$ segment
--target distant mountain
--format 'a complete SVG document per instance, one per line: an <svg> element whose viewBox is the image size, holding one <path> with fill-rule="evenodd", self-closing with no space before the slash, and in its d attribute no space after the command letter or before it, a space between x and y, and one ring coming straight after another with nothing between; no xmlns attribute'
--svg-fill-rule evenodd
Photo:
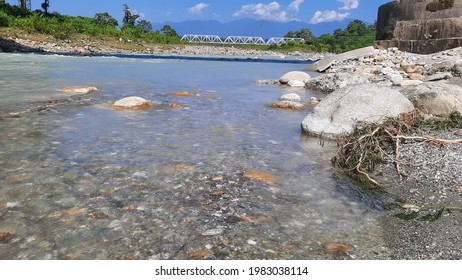
<svg viewBox="0 0 462 280"><path fill-rule="evenodd" d="M200 20L177 22L154 23L152 27L156 30L167 24L174 28L180 36L187 34L210 35L217 35L221 37L234 36L253 36L262 37L266 39L273 37L282 37L290 31L297 31L303 28L307 28L311 30L315 36L333 32L334 30L339 28L344 29L348 24L352 20L348 19L342 21L326 22L328 23L311 24L306 22L296 21L291 21L282 23L278 22L262 20L244 19L224 23L214 20L200 21Z"/></svg>

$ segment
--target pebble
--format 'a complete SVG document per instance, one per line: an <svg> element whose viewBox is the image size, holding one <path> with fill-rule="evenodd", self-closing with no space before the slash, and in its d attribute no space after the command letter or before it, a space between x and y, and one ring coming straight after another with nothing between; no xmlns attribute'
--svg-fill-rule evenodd
<svg viewBox="0 0 462 280"><path fill-rule="evenodd" d="M248 239L247 242L249 245L256 245L257 243L257 242L251 239Z"/></svg>
<svg viewBox="0 0 462 280"><path fill-rule="evenodd" d="M210 229L203 232L202 233L201 235L206 236L221 235L224 231L224 229L219 227L219 228Z"/></svg>
<svg viewBox="0 0 462 280"><path fill-rule="evenodd" d="M6 205L7 208L13 208L19 205L19 202L7 202Z"/></svg>

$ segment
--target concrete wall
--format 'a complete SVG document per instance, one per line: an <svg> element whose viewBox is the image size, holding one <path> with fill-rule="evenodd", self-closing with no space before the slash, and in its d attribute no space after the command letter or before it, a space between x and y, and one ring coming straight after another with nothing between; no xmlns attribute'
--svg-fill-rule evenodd
<svg viewBox="0 0 462 280"><path fill-rule="evenodd" d="M393 45L394 41L423 41L421 42L395 43L396 46L414 46L409 49L403 49L404 51L417 52L417 51L426 53L438 51L442 48L444 49L453 47L458 38L462 36L462 0L401 0L388 3L383 5L379 8L377 22L377 39L379 45ZM425 40L438 40L439 42L426 52L425 47L415 47L421 44L429 45ZM443 42L447 39L451 39L450 44L446 47ZM383 41L391 41L380 43Z"/></svg>

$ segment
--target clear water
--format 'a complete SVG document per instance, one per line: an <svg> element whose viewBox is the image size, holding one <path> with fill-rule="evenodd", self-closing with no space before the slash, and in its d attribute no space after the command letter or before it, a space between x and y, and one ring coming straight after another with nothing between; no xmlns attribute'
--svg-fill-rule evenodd
<svg viewBox="0 0 462 280"><path fill-rule="evenodd" d="M302 70L304 66L292 64L105 58L0 54L0 231L11 235L0 244L0 259L188 259L196 252L207 247L208 253L201 257L212 259L331 259L320 247L321 242L339 242L349 244L352 257L366 259L383 258L384 243L378 220L380 213L369 206L351 191L352 186L334 179L330 159L335 151L335 143L326 143L322 148L318 139L305 136L300 132L300 123L309 111L289 111L267 108L266 104L274 102L284 93L297 92L305 101L315 94L306 90L255 84L257 79L276 79L288 71ZM119 111L110 109L109 103L132 94L155 102L155 106L145 111ZM101 91L76 97L55 91L62 86L97 86ZM243 173L249 170L264 171L276 177L274 185L244 178ZM185 91L199 94L192 97L172 97L170 92ZM182 104L184 108L176 109L168 107L167 103ZM42 111L46 100L53 100L53 105ZM202 235L211 229L219 233L212 235Z"/></svg>

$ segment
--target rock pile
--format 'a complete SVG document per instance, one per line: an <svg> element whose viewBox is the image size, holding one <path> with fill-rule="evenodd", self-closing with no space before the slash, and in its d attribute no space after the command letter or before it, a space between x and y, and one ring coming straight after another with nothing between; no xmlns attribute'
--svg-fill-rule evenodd
<svg viewBox="0 0 462 280"><path fill-rule="evenodd" d="M351 132L354 125L357 121L365 121L374 122L385 117L395 117L402 113L417 109L427 117L438 116L448 116L455 111L462 113L462 47L449 50L429 55L424 55L401 52L397 48L381 49L374 49L369 47L338 55L329 57L310 66L307 70L322 72L323 75L311 78L308 73L300 72L290 72L280 78L276 83L285 86L291 86L291 82L303 82L305 87L309 89L329 94L305 119L302 124L303 130L309 134L335 137ZM259 81L259 83L274 84L273 80L268 81Z"/></svg>

